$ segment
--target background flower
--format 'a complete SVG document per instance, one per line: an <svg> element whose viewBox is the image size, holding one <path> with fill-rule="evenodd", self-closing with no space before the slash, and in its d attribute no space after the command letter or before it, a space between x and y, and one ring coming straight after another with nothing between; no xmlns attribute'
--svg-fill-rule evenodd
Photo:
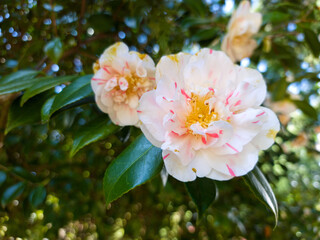
<svg viewBox="0 0 320 240"><path fill-rule="evenodd" d="M275 114L267 108L259 107L266 97L266 85L261 75L258 71L234 65L228 57L222 52L209 49L203 49L193 56L182 53L163 57L157 65L156 74L157 88L143 95L140 102L139 111L139 117L142 122L141 129L149 140L155 145L162 148L164 162L169 174L181 181L193 181L197 177L206 177L218 180L227 180L233 177L244 175L252 169L258 160L258 151L269 148L273 143L280 126L279 122Z"/></svg>
<svg viewBox="0 0 320 240"><path fill-rule="evenodd" d="M253 39L253 35L257 33L261 25L262 21L262 15L259 13L254 13L250 12L250 1L242 1L237 10L233 14L230 20L227 28L228 32L224 38L222 44L221 49L230 57L233 62L242 60L243 58L250 57L257 46L257 42Z"/></svg>
<svg viewBox="0 0 320 240"><path fill-rule="evenodd" d="M155 84L154 74L155 70L154 62L148 55L139 53L134 51L129 51L128 47L124 43L118 42L106 49L97 62L93 66L95 74L90 82L95 95L96 103L103 112L108 113L111 119L115 124L123 126L126 125L136 125L138 122L138 118L136 109L140 98L142 94L154 88Z"/></svg>

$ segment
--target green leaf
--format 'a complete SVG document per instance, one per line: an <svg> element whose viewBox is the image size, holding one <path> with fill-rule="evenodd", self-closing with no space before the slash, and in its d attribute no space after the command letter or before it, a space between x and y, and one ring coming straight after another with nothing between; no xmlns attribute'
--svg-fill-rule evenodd
<svg viewBox="0 0 320 240"><path fill-rule="evenodd" d="M27 88L34 84L34 83L39 80L34 76L38 75L39 72L31 70L22 70L15 72L8 75L0 79L0 95L5 94L16 92L18 92Z"/></svg>
<svg viewBox="0 0 320 240"><path fill-rule="evenodd" d="M193 26L200 25L204 25L209 24L214 22L214 19L208 18L191 17L188 17L184 18L181 22L181 26L184 28L189 28Z"/></svg>
<svg viewBox="0 0 320 240"><path fill-rule="evenodd" d="M194 181L185 183L186 188L190 196L198 208L199 216L202 216L206 209L216 200L218 193L218 189L216 185L214 180L207 178L197 178Z"/></svg>
<svg viewBox="0 0 320 240"><path fill-rule="evenodd" d="M11 169L11 172L20 177L26 180L33 182L37 182L37 180L38 180L36 176L32 175L30 172L23 168L19 166L16 166Z"/></svg>
<svg viewBox="0 0 320 240"><path fill-rule="evenodd" d="M319 119L318 118L318 114L316 110L308 103L309 102L305 100L301 101L297 100L292 100L293 103L305 114L315 120Z"/></svg>
<svg viewBox="0 0 320 240"><path fill-rule="evenodd" d="M93 94L93 93L90 82L92 75L88 75L81 77L73 82L68 86L63 89L55 98L52 104L50 111L47 112L47 115L43 115L44 120L45 119L49 119L52 114L59 109L77 101Z"/></svg>
<svg viewBox="0 0 320 240"><path fill-rule="evenodd" d="M20 196L25 188L26 184L24 182L20 182L16 184L11 186L5 190L2 196L1 201L1 205L4 207L9 203L15 199Z"/></svg>
<svg viewBox="0 0 320 240"><path fill-rule="evenodd" d="M41 120L43 123L49 120L50 114L51 109L56 96L58 95L55 95L53 96L46 101L43 105L41 111Z"/></svg>
<svg viewBox="0 0 320 240"><path fill-rule="evenodd" d="M104 192L107 204L117 199L125 193L139 185L144 183L159 173L161 170L163 163L161 155L161 149L155 147L142 135L141 135L131 144L110 164L106 170L103 181Z"/></svg>
<svg viewBox="0 0 320 240"><path fill-rule="evenodd" d="M47 56L55 63L57 63L61 57L63 53L63 44L60 38L54 38L54 39L48 42L44 47L44 51Z"/></svg>
<svg viewBox="0 0 320 240"><path fill-rule="evenodd" d="M7 177L6 173L2 171L0 171L0 186L4 183Z"/></svg>
<svg viewBox="0 0 320 240"><path fill-rule="evenodd" d="M184 5L185 3L187 7L193 12L197 15L201 15L199 16L204 17L206 13L207 10L206 7L202 1L186 0L184 0Z"/></svg>
<svg viewBox="0 0 320 240"><path fill-rule="evenodd" d="M40 112L42 106L47 99L48 98L48 94L42 94L33 98L27 103L22 107L19 106L20 98L16 99L11 106L9 111L7 124L6 128L5 133L6 134L15 128L24 125L37 122L40 122L41 119Z"/></svg>
<svg viewBox="0 0 320 240"><path fill-rule="evenodd" d="M305 36L305 40L307 45L310 49L311 50L313 55L317 58L319 56L320 52L320 44L317 35L312 29L308 28L304 28L303 31L303 32Z"/></svg>
<svg viewBox="0 0 320 240"><path fill-rule="evenodd" d="M217 35L217 30L214 28L210 28L208 29L202 29L200 30L195 34L191 37L191 41L197 41L195 42L206 40L210 40L208 39L213 40Z"/></svg>
<svg viewBox="0 0 320 240"><path fill-rule="evenodd" d="M263 15L263 22L264 24L273 23L280 23L288 20L292 17L291 16L290 14L278 11L274 11L272 12L268 12Z"/></svg>
<svg viewBox="0 0 320 240"><path fill-rule="evenodd" d="M89 144L105 138L109 135L115 132L120 129L120 127L116 125L115 125L108 119L107 115L103 115L85 125L77 132L75 136L70 154L72 156L74 156L76 152L77 152L85 146Z"/></svg>
<svg viewBox="0 0 320 240"><path fill-rule="evenodd" d="M33 207L36 207L40 205L45 200L46 196L46 190L43 186L39 186L35 188L30 192L29 199L29 201Z"/></svg>
<svg viewBox="0 0 320 240"><path fill-rule="evenodd" d="M282 78L275 83L273 87L274 87L272 92L272 96L274 101L278 101L283 100L286 96L287 95L286 91L289 84L286 82L285 78Z"/></svg>
<svg viewBox="0 0 320 240"><path fill-rule="evenodd" d="M64 76L60 77L45 77L41 78L38 82L27 89L23 96L21 100L21 105L23 105L27 100L36 95L43 92L60 84L73 81L76 77L77 76Z"/></svg>
<svg viewBox="0 0 320 240"><path fill-rule="evenodd" d="M246 175L242 177L247 185L248 185L250 189L261 202L271 209L271 210L274 214L275 218L275 226L277 225L278 221L278 206L277 201L272 189L269 184L267 180L263 174L257 166L255 166L255 168L250 172Z"/></svg>

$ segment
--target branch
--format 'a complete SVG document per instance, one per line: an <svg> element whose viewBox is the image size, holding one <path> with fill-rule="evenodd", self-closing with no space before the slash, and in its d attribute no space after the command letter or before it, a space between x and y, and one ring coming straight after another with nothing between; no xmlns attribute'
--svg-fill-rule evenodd
<svg viewBox="0 0 320 240"><path fill-rule="evenodd" d="M57 38L58 36L57 27L56 23L55 14L53 8L54 10L53 0L50 0L51 10L52 21L54 34Z"/></svg>

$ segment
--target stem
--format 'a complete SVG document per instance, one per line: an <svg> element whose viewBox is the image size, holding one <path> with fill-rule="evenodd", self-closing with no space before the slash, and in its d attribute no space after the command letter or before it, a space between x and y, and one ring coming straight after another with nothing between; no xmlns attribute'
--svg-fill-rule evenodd
<svg viewBox="0 0 320 240"><path fill-rule="evenodd" d="M52 21L54 34L57 38L58 36L56 21L54 10L53 11L54 7L53 0L50 0L51 10Z"/></svg>

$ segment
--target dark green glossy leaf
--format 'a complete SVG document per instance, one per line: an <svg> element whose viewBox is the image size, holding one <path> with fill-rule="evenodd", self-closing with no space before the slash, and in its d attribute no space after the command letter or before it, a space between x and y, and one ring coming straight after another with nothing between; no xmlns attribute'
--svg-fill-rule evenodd
<svg viewBox="0 0 320 240"><path fill-rule="evenodd" d="M210 28L208 29L202 29L197 32L197 33L192 36L191 40L194 41L212 40L217 36L217 30L214 28Z"/></svg>
<svg viewBox="0 0 320 240"><path fill-rule="evenodd" d="M11 186L5 190L2 196L1 201L1 205L4 207L9 203L21 195L26 185L24 182L20 182L16 184Z"/></svg>
<svg viewBox="0 0 320 240"><path fill-rule="evenodd" d="M77 76L64 76L60 77L44 77L37 81L37 83L28 88L24 94L21 100L21 105L23 105L27 100L36 95L43 92L60 84L73 81L76 77Z"/></svg>
<svg viewBox="0 0 320 240"><path fill-rule="evenodd" d="M47 112L48 115L42 115L43 119L49 119L52 114L59 109L77 101L93 94L93 93L90 82L92 75L87 75L82 77L81 77L73 82L62 90L55 98L52 104L50 111Z"/></svg>
<svg viewBox="0 0 320 240"><path fill-rule="evenodd" d="M263 16L263 23L278 23L289 20L291 16L290 14L278 11L273 11L271 12L265 13Z"/></svg>
<svg viewBox="0 0 320 240"><path fill-rule="evenodd" d="M271 210L274 214L275 218L275 225L277 225L278 221L278 206L277 201L272 189L269 184L267 180L263 174L257 166L255 166L255 168L250 172L246 175L242 177L247 185L248 185L250 189L261 202L271 209Z"/></svg>
<svg viewBox="0 0 320 240"><path fill-rule="evenodd" d="M305 100L303 101L293 100L292 102L305 114L315 120L319 119L318 118L318 115L316 110L306 101Z"/></svg>
<svg viewBox="0 0 320 240"><path fill-rule="evenodd" d="M105 138L109 135L115 132L120 129L120 127L116 125L115 125L108 119L107 115L103 115L85 125L77 132L75 136L70 154L72 156L82 148L87 145L89 144Z"/></svg>
<svg viewBox="0 0 320 240"><path fill-rule="evenodd" d="M9 93L18 92L27 88L34 84L34 83L38 81L38 79L34 77L39 74L39 72L31 70L22 70L15 72L4 77L0 79L0 95Z"/></svg>
<svg viewBox="0 0 320 240"><path fill-rule="evenodd" d="M185 185L189 194L196 205L198 209L199 215L200 216L202 216L205 211L216 199L218 194L218 190L214 180L207 178L195 178L197 179L191 182L186 182Z"/></svg>
<svg viewBox="0 0 320 240"><path fill-rule="evenodd" d="M60 38L54 38L54 39L47 43L44 47L44 51L47 56L55 63L57 63L61 57L63 53L63 44Z"/></svg>
<svg viewBox="0 0 320 240"><path fill-rule="evenodd" d="M32 182L36 182L37 181L37 177L31 174L30 172L23 168L19 166L18 166L11 168L11 172L20 177L24 179Z"/></svg>
<svg viewBox="0 0 320 240"><path fill-rule="evenodd" d="M1 171L0 172L0 186L4 183L7 177L7 174L5 172Z"/></svg>
<svg viewBox="0 0 320 240"><path fill-rule="evenodd" d="M58 95L55 95L53 96L46 101L43 105L41 111L41 120L43 123L49 120L50 113L52 106L53 103L55 98Z"/></svg>
<svg viewBox="0 0 320 240"><path fill-rule="evenodd" d="M47 99L48 98L48 94L42 94L38 96L36 96L29 101L22 107L20 107L20 98L16 99L11 106L9 112L7 124L5 132L6 134L15 128L24 125L37 122L40 122L41 118L40 111L42 107L42 106Z"/></svg>
<svg viewBox="0 0 320 240"><path fill-rule="evenodd" d="M33 207L36 207L43 203L46 197L46 189L42 186L38 186L31 191L29 195L29 201Z"/></svg>
<svg viewBox="0 0 320 240"><path fill-rule="evenodd" d="M117 199L125 193L129 191L139 185L144 183L159 173L161 170L163 163L161 155L161 149L155 147L142 135L141 135L128 147L110 164L106 170L104 177L103 183L105 196L107 204Z"/></svg>
<svg viewBox="0 0 320 240"><path fill-rule="evenodd" d="M191 11L195 13L195 14L200 16L203 17L205 16L206 12L206 8L203 2L201 1L188 0L184 0L184 4L186 4L186 5L190 10Z"/></svg>
<svg viewBox="0 0 320 240"><path fill-rule="evenodd" d="M319 56L320 52L320 45L317 34L311 29L309 28L305 28L304 27L303 32L305 36L305 40L307 45L310 49L313 55L317 58Z"/></svg>
<svg viewBox="0 0 320 240"><path fill-rule="evenodd" d="M190 17L186 17L188 18L184 18L181 22L182 27L187 28L189 28L193 26L199 25L203 25L213 23L214 21L213 19L207 18Z"/></svg>

